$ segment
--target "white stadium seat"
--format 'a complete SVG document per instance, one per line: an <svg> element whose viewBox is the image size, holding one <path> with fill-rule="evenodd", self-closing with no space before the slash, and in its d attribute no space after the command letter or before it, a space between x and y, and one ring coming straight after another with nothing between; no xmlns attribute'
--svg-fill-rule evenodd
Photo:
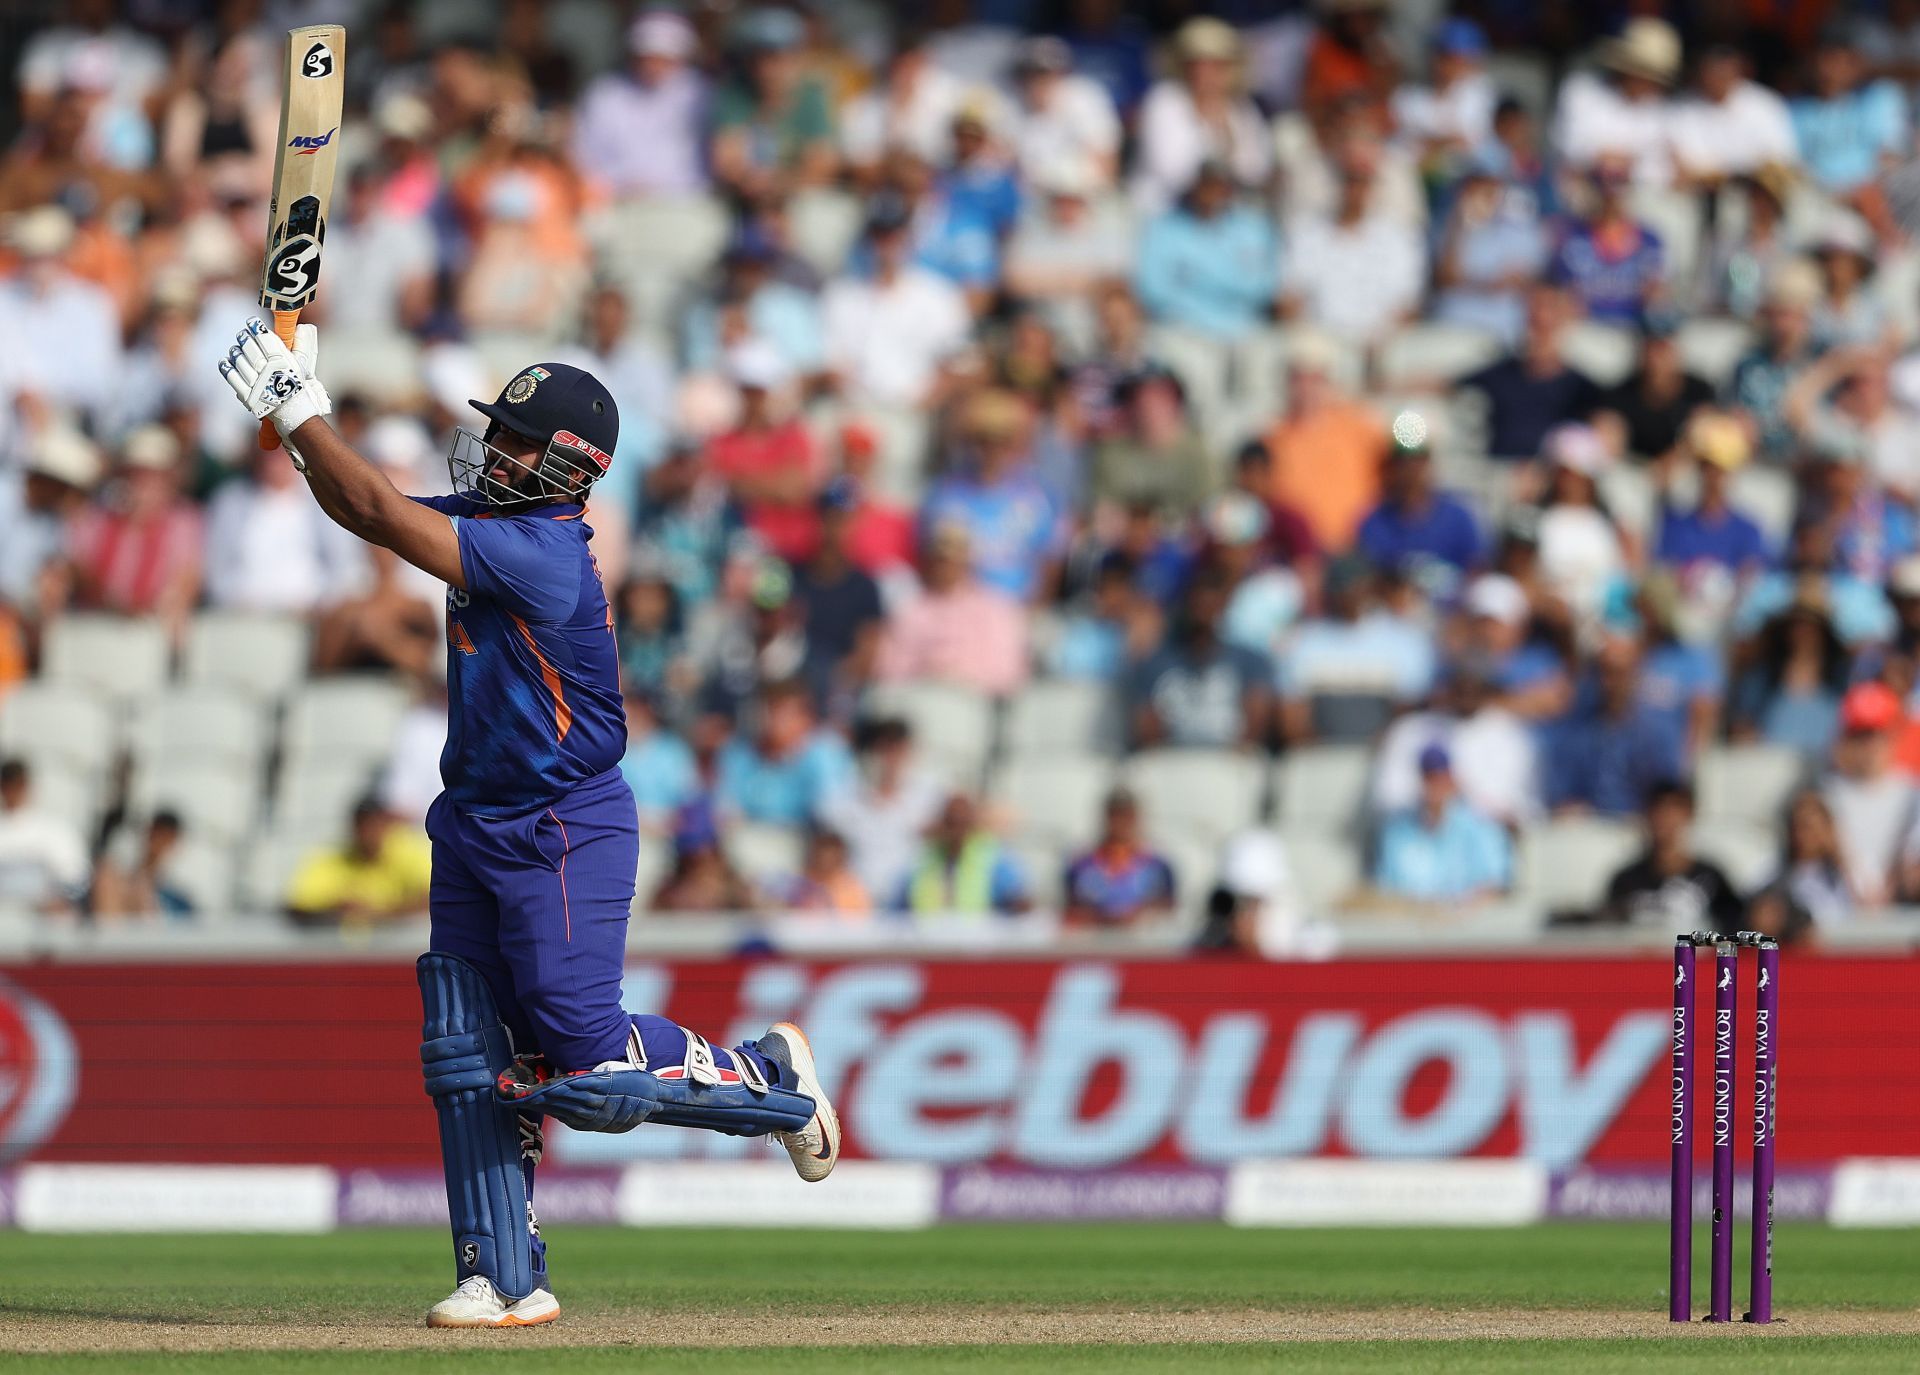
<svg viewBox="0 0 1920 1375"><path fill-rule="evenodd" d="M344 837L349 828L353 806L374 789L380 769L373 760L346 758L309 757L289 757L281 768L275 792L273 816L275 830L303 834L315 843L330 843Z"/></svg>
<svg viewBox="0 0 1920 1375"><path fill-rule="evenodd" d="M795 828L764 823L744 822L729 827L724 834L724 849L738 871L752 881L793 877L800 872L804 846L801 833Z"/></svg>
<svg viewBox="0 0 1920 1375"><path fill-rule="evenodd" d="M684 281L700 275L715 265L725 246L729 228L728 210L716 198L635 198L620 202L597 220L591 231L604 266L616 277L626 278L639 271L661 272Z"/></svg>
<svg viewBox="0 0 1920 1375"><path fill-rule="evenodd" d="M1719 865L1741 893L1749 894L1775 877L1781 858L1780 829L1750 821L1722 818L1697 822L1692 829L1692 846L1700 856Z"/></svg>
<svg viewBox="0 0 1920 1375"><path fill-rule="evenodd" d="M285 896L294 873L305 858L327 842L300 832L276 828L246 847L242 855L238 897L243 908L255 916L278 913L285 909Z"/></svg>
<svg viewBox="0 0 1920 1375"><path fill-rule="evenodd" d="M987 797L1008 816L1016 834L1038 836L1066 845L1089 845L1101 827L1101 805L1114 780L1113 763L1097 756L1057 754L1029 755L1012 751L995 770Z"/></svg>
<svg viewBox="0 0 1920 1375"><path fill-rule="evenodd" d="M1595 818L1562 818L1538 826L1525 833L1520 853L1518 890L1523 897L1551 912L1567 910L1592 911L1601 901L1612 875L1629 862L1642 846L1639 831L1632 823Z"/></svg>
<svg viewBox="0 0 1920 1375"><path fill-rule="evenodd" d="M219 843L239 841L255 829L261 813L258 771L234 768L214 763L200 763L141 769L134 774L130 800L135 810L145 815L161 809L175 812L182 818L187 836Z"/></svg>
<svg viewBox="0 0 1920 1375"><path fill-rule="evenodd" d="M394 680L370 677L349 676L316 680L300 690L289 705L284 735L284 750L290 759L322 758L341 763L385 760L410 697L407 689Z"/></svg>
<svg viewBox="0 0 1920 1375"><path fill-rule="evenodd" d="M238 612L203 612L195 617L189 629L184 658L184 675L189 681L229 686L261 698L277 698L293 690L305 676L309 660L309 631L304 621L291 616Z"/></svg>
<svg viewBox="0 0 1920 1375"><path fill-rule="evenodd" d="M85 686L120 702L145 697L157 689L168 677L169 650L165 629L159 621L93 614L71 614L53 621L47 630L43 652L42 677L50 683Z"/></svg>
<svg viewBox="0 0 1920 1375"><path fill-rule="evenodd" d="M216 763L256 770L263 765L268 751L269 735L266 713L257 703L228 689L216 687L176 686L135 707L129 734L129 746L137 767L169 767L176 763Z"/></svg>
<svg viewBox="0 0 1920 1375"><path fill-rule="evenodd" d="M1601 386L1613 386L1626 378L1637 360L1638 346L1632 331L1583 319L1574 323L1566 330L1561 352L1566 363Z"/></svg>
<svg viewBox="0 0 1920 1375"><path fill-rule="evenodd" d="M917 682L882 685L870 693L867 709L869 716L902 716L912 728L920 755L940 765L956 785L971 790L978 786L980 774L993 743L994 700L971 689L945 683Z"/></svg>
<svg viewBox="0 0 1920 1375"><path fill-rule="evenodd" d="M120 744L115 715L101 697L85 687L28 680L0 700L0 754L18 754L43 767L52 765L81 772L97 780L112 766Z"/></svg>
<svg viewBox="0 0 1920 1375"><path fill-rule="evenodd" d="M1167 748L1148 751L1134 757L1124 766L1123 779L1139 797L1149 833L1159 841L1183 834L1215 842L1252 824L1258 817L1266 782L1263 760L1251 752L1224 750Z"/></svg>
<svg viewBox="0 0 1920 1375"><path fill-rule="evenodd" d="M1495 336L1463 326L1438 323L1415 323L1396 332L1384 343L1379 356L1380 384L1389 389L1401 389L1427 384L1444 384L1475 371L1500 358L1504 348Z"/></svg>
<svg viewBox="0 0 1920 1375"><path fill-rule="evenodd" d="M184 837L167 865L167 879L193 903L195 920L202 923L229 919L233 915L236 897L236 851L231 847L203 839Z"/></svg>
<svg viewBox="0 0 1920 1375"><path fill-rule="evenodd" d="M1791 793L1807 779L1807 760L1795 750L1784 746L1755 743L1715 747L1706 751L1700 761L1696 778L1698 814L1704 821L1743 821L1769 826L1778 825Z"/></svg>
<svg viewBox="0 0 1920 1375"><path fill-rule="evenodd" d="M1356 745L1319 745L1292 749L1276 763L1274 782L1278 821L1284 829L1306 828L1350 836L1357 835L1365 822L1372 761L1368 747Z"/></svg>
<svg viewBox="0 0 1920 1375"><path fill-rule="evenodd" d="M1295 886L1309 916L1324 917L1359 888L1362 878L1362 854L1360 846L1349 836L1342 833L1283 825L1282 839Z"/></svg>
<svg viewBox="0 0 1920 1375"><path fill-rule="evenodd" d="M1004 726L1004 746L1009 756L1020 757L1052 753L1108 753L1119 749L1121 735L1117 694L1109 683L1062 680L1034 681L1009 700Z"/></svg>
<svg viewBox="0 0 1920 1375"><path fill-rule="evenodd" d="M860 232L864 212L860 201L852 195L832 190L806 190L793 195L786 212L788 230L794 252L824 278L839 274Z"/></svg>
<svg viewBox="0 0 1920 1375"><path fill-rule="evenodd" d="M1715 317L1690 318L1680 328L1675 340L1685 366L1717 388L1726 385L1738 361L1753 347L1755 336L1751 328L1742 321Z"/></svg>

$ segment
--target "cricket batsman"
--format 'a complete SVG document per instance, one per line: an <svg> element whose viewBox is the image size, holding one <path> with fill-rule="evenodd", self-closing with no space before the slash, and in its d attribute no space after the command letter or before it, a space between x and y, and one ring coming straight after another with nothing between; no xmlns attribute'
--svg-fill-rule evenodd
<svg viewBox="0 0 1920 1375"><path fill-rule="evenodd" d="M454 496L406 497L329 425L330 399L316 376L317 330L301 324L291 350L257 318L238 337L219 370L248 411L272 422L323 510L341 526L441 579L448 585L449 733L441 764L444 788L426 818L433 849L430 948L417 965L424 1012L422 1071L438 1115L458 1286L426 1315L430 1327L513 1327L549 1322L559 1315L531 1197L546 1115L579 1130L623 1132L648 1121L780 1140L803 1181L824 1180L838 1159L841 1135L802 1031L780 1022L757 1041L724 1050L661 1016L628 1014L620 1004L623 952L638 859L637 805L617 766L626 742L613 620L582 519L590 485L606 472L619 435L615 399L590 373L556 362L525 367L492 402L471 402L487 422L483 433L458 430L448 456Z"/></svg>

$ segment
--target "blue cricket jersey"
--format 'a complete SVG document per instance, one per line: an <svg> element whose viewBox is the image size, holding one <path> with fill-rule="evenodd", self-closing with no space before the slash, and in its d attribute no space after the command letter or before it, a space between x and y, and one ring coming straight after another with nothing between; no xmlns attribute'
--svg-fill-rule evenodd
<svg viewBox="0 0 1920 1375"><path fill-rule="evenodd" d="M550 806L578 785L617 767L625 750L626 734L613 620L579 505L551 505L506 515L464 496L413 498L454 518L467 590L448 588L449 722L440 769L448 798L465 811L485 817L515 816Z"/></svg>

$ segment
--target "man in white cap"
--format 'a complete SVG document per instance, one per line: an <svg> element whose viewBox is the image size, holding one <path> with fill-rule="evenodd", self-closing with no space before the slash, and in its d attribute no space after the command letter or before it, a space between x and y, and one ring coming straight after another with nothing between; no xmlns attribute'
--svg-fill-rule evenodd
<svg viewBox="0 0 1920 1375"><path fill-rule="evenodd" d="M44 426L31 441L23 471L0 468L0 602L10 603L30 619L57 610L65 603L67 590L64 556L69 523L78 515L101 474L100 456L90 441L64 421L53 421Z"/></svg>
<svg viewBox="0 0 1920 1375"><path fill-rule="evenodd" d="M69 272L63 262L76 234L72 216L56 205L43 205L17 213L7 225L6 240L20 260L19 271L0 281L0 336L12 356L0 379L0 409L10 414L19 395L27 392L60 409L92 410L108 404L122 358L121 331L117 311L109 293ZM33 347L34 342L58 341L58 348Z"/></svg>
<svg viewBox="0 0 1920 1375"><path fill-rule="evenodd" d="M1140 106L1133 198L1144 213L1165 208L1188 190L1204 162L1218 162L1241 187L1254 187L1266 181L1272 162L1271 140L1265 120L1243 90L1242 47L1237 30L1218 18L1202 17L1189 20L1174 35L1173 54L1178 69L1175 77L1155 83Z"/></svg>
<svg viewBox="0 0 1920 1375"><path fill-rule="evenodd" d="M1031 180L1063 159L1073 159L1087 171L1093 191L1111 187L1118 168L1121 126L1110 97L1100 84L1073 71L1073 49L1060 37L1044 34L1024 41L1013 71L1017 99L1011 113L1008 137L1024 174Z"/></svg>
<svg viewBox="0 0 1920 1375"><path fill-rule="evenodd" d="M629 61L625 70L600 76L582 96L575 123L572 156L579 173L618 196L688 196L704 190L707 183L702 146L708 95L705 82L690 65L698 50L697 34L683 16L663 9L642 12L628 29Z"/></svg>
<svg viewBox="0 0 1920 1375"><path fill-rule="evenodd" d="M1682 42L1672 26L1659 18L1632 18L1617 36L1605 40L1596 51L1596 71L1576 72L1563 83L1553 122L1553 141L1565 162L1583 169L1604 153L1624 154L1630 161L1636 183L1665 186L1673 180L1671 90L1682 68Z"/></svg>
<svg viewBox="0 0 1920 1375"><path fill-rule="evenodd" d="M87 509L75 522L69 539L79 604L124 615L158 616L176 631L182 628L199 598L204 527L198 507L182 496L181 446L176 435L164 426L150 424L134 429L121 444L119 471L104 500Z"/></svg>

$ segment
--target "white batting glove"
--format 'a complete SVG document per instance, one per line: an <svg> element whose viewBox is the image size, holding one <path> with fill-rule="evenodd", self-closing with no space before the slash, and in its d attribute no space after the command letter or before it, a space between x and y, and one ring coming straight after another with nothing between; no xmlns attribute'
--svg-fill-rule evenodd
<svg viewBox="0 0 1920 1375"><path fill-rule="evenodd" d="M264 320L251 319L218 369L238 399L256 418L270 418L284 441L309 419L331 414L331 400L316 376L318 343L316 326L301 324L295 330L295 349L289 350Z"/></svg>

